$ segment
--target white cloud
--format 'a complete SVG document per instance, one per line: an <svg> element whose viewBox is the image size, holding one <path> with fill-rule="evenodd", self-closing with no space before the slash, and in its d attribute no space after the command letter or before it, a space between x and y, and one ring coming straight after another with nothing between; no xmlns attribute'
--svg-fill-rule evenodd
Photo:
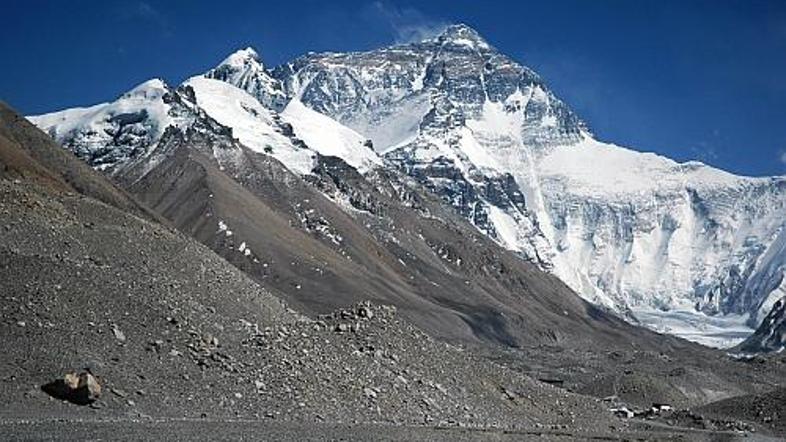
<svg viewBox="0 0 786 442"><path fill-rule="evenodd" d="M689 149L693 157L697 160L705 163L710 164L714 163L719 157L717 150L710 143L706 141L700 141L694 146Z"/></svg>
<svg viewBox="0 0 786 442"><path fill-rule="evenodd" d="M430 18L417 9L410 7L400 8L382 1L375 1L371 6L374 13L379 15L384 21L390 25L396 43L401 44L421 41L435 36L439 34L447 27L447 23L443 21Z"/></svg>
<svg viewBox="0 0 786 442"><path fill-rule="evenodd" d="M780 151L779 154L779 159L781 163L786 164L786 151Z"/></svg>
<svg viewBox="0 0 786 442"><path fill-rule="evenodd" d="M157 8L146 1L138 1L138 2L125 6L121 11L121 16L127 19L141 21L148 23L157 28L166 34L171 34L172 31L170 23L166 16Z"/></svg>

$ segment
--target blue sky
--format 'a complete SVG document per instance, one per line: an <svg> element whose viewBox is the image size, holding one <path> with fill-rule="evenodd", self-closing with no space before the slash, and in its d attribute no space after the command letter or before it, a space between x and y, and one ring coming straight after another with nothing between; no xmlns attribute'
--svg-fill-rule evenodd
<svg viewBox="0 0 786 442"><path fill-rule="evenodd" d="M600 139L646 151L654 151L679 160L697 159L721 168L748 175L786 174L786 0L708 1L563 0L534 2L437 0L419 2L375 0L242 2L233 0L213 1L32 1L2 0L4 23L0 30L0 52L5 56L0 75L0 98L28 115L110 100L148 78L159 77L173 84L213 66L233 50L250 45L258 49L267 65L273 66L309 51L365 50L425 36L450 23L464 22L478 30L493 46L540 73L557 93L583 117Z"/></svg>

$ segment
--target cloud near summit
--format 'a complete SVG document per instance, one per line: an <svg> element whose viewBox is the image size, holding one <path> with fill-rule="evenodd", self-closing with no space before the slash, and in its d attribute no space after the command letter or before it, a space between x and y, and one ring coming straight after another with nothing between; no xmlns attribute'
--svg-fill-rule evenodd
<svg viewBox="0 0 786 442"><path fill-rule="evenodd" d="M397 44L416 42L433 37L439 34L447 27L449 23L429 17L418 9L410 7L401 8L382 1L375 1L369 5L370 12L380 18L389 25L393 34L394 40Z"/></svg>

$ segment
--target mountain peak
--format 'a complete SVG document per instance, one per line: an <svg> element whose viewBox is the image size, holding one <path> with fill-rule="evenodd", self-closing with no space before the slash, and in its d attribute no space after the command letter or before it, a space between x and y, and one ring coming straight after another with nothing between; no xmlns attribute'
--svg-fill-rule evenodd
<svg viewBox="0 0 786 442"><path fill-rule="evenodd" d="M458 23L449 26L437 36L435 40L443 44L448 43L459 45L469 46L475 48L490 48L490 46L476 30L466 24Z"/></svg>
<svg viewBox="0 0 786 442"><path fill-rule="evenodd" d="M236 67L241 67L255 64L262 65L260 57L257 51L251 47L246 47L246 48L237 50L221 62L219 66L226 65Z"/></svg>
<svg viewBox="0 0 786 442"><path fill-rule="evenodd" d="M136 86L132 89L124 94L122 96L127 98L132 97L157 98L162 96L168 91L169 87L162 79L157 78L153 78L142 83Z"/></svg>
<svg viewBox="0 0 786 442"><path fill-rule="evenodd" d="M272 77L263 64L257 51L250 46L236 51L230 55L217 66L204 74L205 77L226 82L247 92L258 99L260 103L272 109L282 111L288 100L279 81Z"/></svg>

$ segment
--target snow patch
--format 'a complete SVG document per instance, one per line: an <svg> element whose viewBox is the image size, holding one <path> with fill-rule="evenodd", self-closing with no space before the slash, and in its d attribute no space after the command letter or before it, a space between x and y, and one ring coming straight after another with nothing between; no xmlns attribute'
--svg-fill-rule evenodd
<svg viewBox="0 0 786 442"><path fill-rule="evenodd" d="M489 217L497 233L499 242L507 248L512 249L517 249L519 242L517 231L518 229L518 225L514 219L508 214L496 206L490 205L488 207Z"/></svg>
<svg viewBox="0 0 786 442"><path fill-rule="evenodd" d="M227 225L223 220L219 220L218 222L218 226L219 232L222 232L228 237L233 235L233 232L229 229Z"/></svg>
<svg viewBox="0 0 786 442"><path fill-rule="evenodd" d="M369 147L365 145L367 139L353 130L341 124L329 117L304 106L298 99L292 99L282 113L283 119L293 125L296 135L310 147L322 155L339 157L362 173L366 172L382 164L381 158Z"/></svg>
<svg viewBox="0 0 786 442"><path fill-rule="evenodd" d="M702 188L722 186L734 187L741 183L741 178L726 172L695 162L681 164L653 153L644 153L597 141L591 138L587 138L575 145L556 147L539 162L539 170L544 179L565 180L573 193L590 197L600 195L606 197L614 195L632 195L660 190L682 189L687 185L697 188Z"/></svg>
<svg viewBox="0 0 786 442"><path fill-rule="evenodd" d="M274 113L259 103L257 99L246 92L226 82L197 76L184 82L194 89L198 105L213 118L221 124L233 128L233 134L240 142L254 151L271 155L280 161L293 172L300 175L310 174L316 163L316 157L313 151L293 145L290 139L280 133L274 120Z"/></svg>

